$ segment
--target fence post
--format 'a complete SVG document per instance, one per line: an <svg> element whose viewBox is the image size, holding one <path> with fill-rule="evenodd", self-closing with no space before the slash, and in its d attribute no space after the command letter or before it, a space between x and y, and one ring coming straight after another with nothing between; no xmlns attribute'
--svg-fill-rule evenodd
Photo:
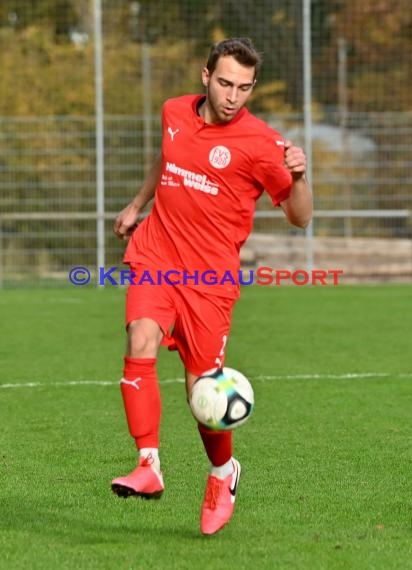
<svg viewBox="0 0 412 570"><path fill-rule="evenodd" d="M311 36L311 0L302 0L303 4L302 8L303 12L303 82L304 100L303 104L304 124L304 139L305 151L307 159L307 177L313 193L313 161L312 138L312 126L313 122L312 115L312 77ZM306 267L308 272L312 272L314 263L313 254L313 222L311 222L305 231L306 239Z"/></svg>
<svg viewBox="0 0 412 570"><path fill-rule="evenodd" d="M145 40L142 44L142 88L143 110L143 128L144 166L144 174L147 174L152 164L152 126L151 122L152 114L151 97L152 99L151 86L151 77L152 73L151 66L151 50L150 43Z"/></svg>
<svg viewBox="0 0 412 570"><path fill-rule="evenodd" d="M104 170L105 166L104 155L104 104L103 91L104 87L103 80L103 64L102 41L102 17L101 0L94 0L94 43L95 65L95 125L96 131L96 210L97 216L96 231L97 253L97 276L99 273L99 267L104 267L105 263L105 221L104 217L105 209L105 189Z"/></svg>

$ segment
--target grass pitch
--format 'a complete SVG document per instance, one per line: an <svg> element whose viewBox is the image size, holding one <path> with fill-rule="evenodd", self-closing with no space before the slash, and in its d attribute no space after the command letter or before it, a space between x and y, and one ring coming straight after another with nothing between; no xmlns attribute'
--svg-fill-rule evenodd
<svg viewBox="0 0 412 570"><path fill-rule="evenodd" d="M123 311L124 291L117 288L16 291L6 290L0 293L0 417L2 422L0 464L0 569L101 569L240 570L252 568L290 570L395 570L412 568L412 419L412 292L409 286L267 287L245 287L236 309L226 362L249 376L255 388L256 410L249 423L235 432L235 452L244 467L233 521L215 537L202 537L199 532L199 515L208 465L185 400L181 366L176 354L162 352L159 361L163 408L161 453L166 489L161 501L121 500L110 493L110 479L130 471L135 461L134 446L127 433L118 383L124 350Z"/></svg>

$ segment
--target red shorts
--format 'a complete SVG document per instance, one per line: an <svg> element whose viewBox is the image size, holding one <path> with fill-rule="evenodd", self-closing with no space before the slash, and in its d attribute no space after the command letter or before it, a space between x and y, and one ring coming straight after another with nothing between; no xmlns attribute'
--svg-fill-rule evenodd
<svg viewBox="0 0 412 570"><path fill-rule="evenodd" d="M226 346L230 330L232 310L236 300L202 293L194 288L182 285L154 284L145 281L140 284L130 285L127 292L126 301L126 326L132 321L141 318L150 318L157 322L165 335L163 345L175 344L186 370L192 374L199 375L209 369L219 366L223 366ZM145 268L138 266L131 266L136 275L134 280L137 284Z"/></svg>

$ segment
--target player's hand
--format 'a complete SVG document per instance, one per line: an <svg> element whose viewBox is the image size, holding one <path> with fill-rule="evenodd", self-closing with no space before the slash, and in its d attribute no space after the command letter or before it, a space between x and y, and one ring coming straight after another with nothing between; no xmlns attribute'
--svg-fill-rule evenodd
<svg viewBox="0 0 412 570"><path fill-rule="evenodd" d="M292 141L286 139L285 144L285 164L286 168L290 171L294 179L298 179L304 176L306 171L306 156L302 148L295 146Z"/></svg>
<svg viewBox="0 0 412 570"><path fill-rule="evenodd" d="M115 221L113 230L116 236L122 239L127 241L131 236L133 232L137 226L137 219L139 214L139 210L133 202L120 212Z"/></svg>

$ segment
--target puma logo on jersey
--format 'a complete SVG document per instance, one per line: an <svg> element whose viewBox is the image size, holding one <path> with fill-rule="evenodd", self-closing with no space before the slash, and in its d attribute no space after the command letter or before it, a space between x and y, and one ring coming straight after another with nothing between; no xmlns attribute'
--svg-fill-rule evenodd
<svg viewBox="0 0 412 570"><path fill-rule="evenodd" d="M176 135L180 130L181 129L176 129L174 132L171 127L168 127L168 134L170 135L172 143L174 140L174 138Z"/></svg>

